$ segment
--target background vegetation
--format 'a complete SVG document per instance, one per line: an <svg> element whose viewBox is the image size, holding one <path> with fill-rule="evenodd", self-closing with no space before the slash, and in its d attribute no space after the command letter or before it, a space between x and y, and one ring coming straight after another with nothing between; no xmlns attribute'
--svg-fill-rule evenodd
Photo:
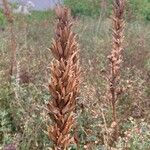
<svg viewBox="0 0 150 150"><path fill-rule="evenodd" d="M14 75L12 84L9 83L9 73L11 52L9 44L10 38L9 27L3 14L0 11L0 149L4 149L9 146L16 145L18 150L47 150L51 145L46 134L46 125L48 121L45 105L50 98L49 94L45 87L47 87L50 77L49 66L53 58L51 54L47 49L50 46L54 31L54 17L53 12L35 12L30 16L15 15L15 20L14 29L18 45L16 58L17 64L17 75ZM77 133L79 137L79 145L81 150L106 150L110 140L109 135L112 131L110 114L112 113L107 102L107 85L102 75L103 71L107 70L108 63L107 58L111 48L111 23L110 16L111 8L110 1L103 5L97 0L65 0L65 4L71 8L74 16L76 15L74 31L78 34L81 51L81 58L83 82L81 89L80 99L78 105L78 129ZM150 22L150 0L129 0L126 9L126 26L124 48L124 60L122 68L122 79L121 83L127 88L126 92L121 96L118 106L118 114L121 126L121 135L118 141L112 147L116 150L150 150ZM72 149L76 149L73 144Z"/></svg>
<svg viewBox="0 0 150 150"><path fill-rule="evenodd" d="M81 1L75 0L64 0L64 3L72 9L72 11L73 15L78 16L82 15L91 16L98 16L101 14L99 13L104 13L108 15L110 15L112 7L111 8L112 0L79 0ZM149 21L150 21L150 1L148 0L127 0L127 9L126 14L127 12L127 18L130 19L143 19Z"/></svg>

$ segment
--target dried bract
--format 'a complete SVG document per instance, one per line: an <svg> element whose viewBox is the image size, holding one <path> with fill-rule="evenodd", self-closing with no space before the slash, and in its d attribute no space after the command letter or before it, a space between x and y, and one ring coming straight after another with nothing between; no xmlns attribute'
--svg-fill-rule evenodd
<svg viewBox="0 0 150 150"><path fill-rule="evenodd" d="M14 20L12 12L10 6L9 8L9 4L7 0L2 0L3 4L3 7L4 13L6 17L9 24L10 32L9 30L10 34L10 43L11 57L10 68L9 72L10 76L10 82L11 80L11 76L13 76L14 72L14 68L16 64L16 54L17 44L16 40L13 26L14 24Z"/></svg>
<svg viewBox="0 0 150 150"><path fill-rule="evenodd" d="M53 123L48 129L49 138L53 141L55 150L64 150L68 148L70 144L73 140L73 138L70 133L72 130L75 124L75 118L74 111L76 106L76 102L78 97L79 91L79 79L80 73L79 60L78 51L79 53L78 44L76 40L76 36L71 30L72 26L72 22L70 14L70 11L66 8L62 6L57 6L55 10L56 10L56 14L58 22L57 23L55 34L56 34L55 38L52 43L52 45L50 49L53 54L56 60L52 63L51 68L51 82L49 85L49 90L52 96L52 99L48 104L49 115Z"/></svg>
<svg viewBox="0 0 150 150"><path fill-rule="evenodd" d="M124 36L124 28L125 24L124 20L125 2L125 0L114 0L114 6L112 19L113 23L112 38L112 49L111 54L108 58L110 62L110 69L109 84L110 98L110 102L112 107L113 117L113 122L117 123L116 108L116 103L118 99L119 94L120 96L120 91L122 91L119 86L120 78L120 74L122 59L123 44ZM115 126L115 136L117 139L118 135L118 128L119 127Z"/></svg>

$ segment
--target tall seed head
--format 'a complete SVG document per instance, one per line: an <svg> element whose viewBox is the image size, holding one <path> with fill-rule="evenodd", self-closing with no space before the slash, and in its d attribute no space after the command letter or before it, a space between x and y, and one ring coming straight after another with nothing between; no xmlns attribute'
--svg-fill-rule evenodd
<svg viewBox="0 0 150 150"><path fill-rule="evenodd" d="M120 74L122 59L123 44L124 36L124 28L125 24L124 20L125 2L125 0L114 0L113 8L112 23L112 48L110 56L108 56L110 62L110 66L109 85L109 98L112 108L112 119L115 124L116 124L114 134L114 141L116 141L118 137L119 130L118 123L117 114L116 103L118 100L118 95L120 95L119 91L120 92L121 91L119 86L120 82Z"/></svg>
<svg viewBox="0 0 150 150"><path fill-rule="evenodd" d="M4 13L9 23L13 23L14 19L10 8L7 0L2 0L3 4L4 9L3 7L4 11Z"/></svg>
<svg viewBox="0 0 150 150"><path fill-rule="evenodd" d="M53 124L49 126L48 131L50 139L53 141L55 150L60 150L58 149L64 150L68 148L73 139L70 133L73 128L75 121L74 111L76 106L76 102L78 97L79 91L79 78L80 74L79 61L78 51L79 53L78 44L76 40L76 35L71 31L72 27L72 20L70 15L70 11L66 8L62 6L57 6L55 10L56 11L57 21L56 29L55 34L55 38L52 43L51 50L56 60L52 63L51 68L51 82L49 85L49 92L50 90L52 96L52 100L48 103L49 114L53 123Z"/></svg>
<svg viewBox="0 0 150 150"><path fill-rule="evenodd" d="M114 87L109 89L112 90L118 85L120 77L120 74L122 59L123 44L124 38L124 28L125 24L124 19L125 5L125 1L127 0L114 0L114 2L113 6L114 6L112 19L113 23L112 30L112 49L110 57L109 55L108 57L110 61L111 72L110 75L111 86L113 86ZM116 96L117 92L115 95L115 102L117 98Z"/></svg>

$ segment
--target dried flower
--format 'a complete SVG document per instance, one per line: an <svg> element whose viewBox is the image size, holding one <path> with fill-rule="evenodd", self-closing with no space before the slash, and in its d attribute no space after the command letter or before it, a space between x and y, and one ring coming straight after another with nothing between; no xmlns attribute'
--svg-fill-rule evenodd
<svg viewBox="0 0 150 150"><path fill-rule="evenodd" d="M3 1L4 13L9 23L13 23L14 19L12 13L11 14L11 9L10 8L7 0L1 0Z"/></svg>
<svg viewBox="0 0 150 150"><path fill-rule="evenodd" d="M76 106L76 102L78 97L79 91L79 79L80 73L78 53L79 52L77 40L76 42L76 35L71 31L72 25L71 17L70 15L70 11L66 8L60 5L55 8L58 21L57 23L56 30L56 36L52 43L51 50L56 60L52 63L51 68L51 82L49 85L49 92L50 90L52 96L52 100L48 104L49 114L53 123L53 125L48 126L48 131L50 139L53 141L55 150L65 150L69 147L70 143L74 140L70 133L75 123L74 111Z"/></svg>
<svg viewBox="0 0 150 150"><path fill-rule="evenodd" d="M113 37L112 44L112 48L111 55L108 56L108 58L110 62L110 67L111 69L109 79L109 86L110 96L110 100L112 107L113 117L112 115L113 121L113 122L117 123L116 108L116 103L118 99L118 97L122 92L123 90L119 87L120 77L120 72L122 60L123 43L124 37L124 28L125 24L124 20L125 2L125 0L114 0L114 6L112 19L113 23L113 31L112 35ZM116 140L118 137L118 125L116 125L115 128L115 132L114 135Z"/></svg>
<svg viewBox="0 0 150 150"><path fill-rule="evenodd" d="M11 10L11 8L10 8L7 0L3 0L4 13L6 17L9 24L10 30L10 37L11 35L10 44L11 56L10 69L9 73L11 78L12 74L13 76L14 71L14 67L16 64L15 65L16 61L16 57L15 59L16 55L17 44L16 40L13 26L14 22L14 20ZM10 80L11 82L11 79Z"/></svg>

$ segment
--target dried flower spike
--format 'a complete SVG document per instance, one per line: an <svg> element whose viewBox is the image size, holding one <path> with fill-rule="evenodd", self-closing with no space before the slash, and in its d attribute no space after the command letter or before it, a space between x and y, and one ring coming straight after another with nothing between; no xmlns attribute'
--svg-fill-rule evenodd
<svg viewBox="0 0 150 150"><path fill-rule="evenodd" d="M74 111L76 106L76 102L78 97L79 91L79 79L80 73L79 62L78 51L79 53L78 44L76 40L76 36L71 30L72 26L72 22L70 12L67 8L64 7L59 5L55 9L58 22L57 23L56 30L55 34L56 34L55 38L52 43L52 45L50 49L53 54L56 60L52 63L51 68L51 82L49 85L49 91L51 92L52 98L52 99L48 104L49 115L53 123L53 124L48 127L48 130L49 138L53 141L54 145L54 150L65 150L69 147L70 143L74 140L70 133L72 131L73 127L75 124L75 120Z"/></svg>
<svg viewBox="0 0 150 150"><path fill-rule="evenodd" d="M13 23L14 19L13 18L13 14L12 16L11 9L10 8L7 0L3 0L4 13L7 19L7 20L9 23Z"/></svg>
<svg viewBox="0 0 150 150"><path fill-rule="evenodd" d="M110 68L111 68L109 80L110 100L111 103L113 116L112 115L113 121L117 124L118 124L117 120L116 109L116 101L117 103L119 93L118 93L120 78L120 74L122 59L123 44L124 36L124 28L125 24L124 20L125 2L125 0L114 0L114 2L113 6L114 6L112 19L113 23L113 30L112 37L113 35L112 45L112 49L111 54L108 58L110 62ZM118 136L118 125L115 126L115 131L114 136L116 140Z"/></svg>
<svg viewBox="0 0 150 150"><path fill-rule="evenodd" d="M13 76L15 68L14 70L14 68L16 64L16 57L15 59L16 55L17 44L16 40L13 26L14 24L14 20L13 15L11 11L11 7L10 9L9 4L7 0L2 0L3 4L3 7L4 13L6 17L9 24L10 29L9 33L10 31L10 45L11 55L10 70L9 72L10 76L10 83L11 81L11 76Z"/></svg>

